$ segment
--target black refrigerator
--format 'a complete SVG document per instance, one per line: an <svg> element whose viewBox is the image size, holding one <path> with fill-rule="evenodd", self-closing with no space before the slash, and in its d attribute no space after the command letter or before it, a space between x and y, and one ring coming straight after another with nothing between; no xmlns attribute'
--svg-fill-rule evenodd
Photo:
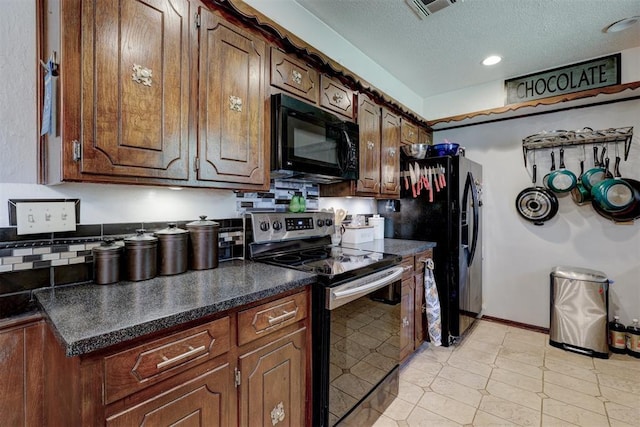
<svg viewBox="0 0 640 427"><path fill-rule="evenodd" d="M378 201L378 213L385 218L385 237L437 242L434 251L434 272L441 309L442 345L447 346L456 343L482 312L482 166L464 157L458 156L443 156L419 160L403 159L401 163L402 186L400 204L387 201ZM411 187L407 188L404 176L410 181L408 170L419 166L424 175L430 177L433 198L424 187L415 198ZM441 185L443 176L445 185L437 191L435 185L437 179ZM429 172L443 175L433 175Z"/></svg>

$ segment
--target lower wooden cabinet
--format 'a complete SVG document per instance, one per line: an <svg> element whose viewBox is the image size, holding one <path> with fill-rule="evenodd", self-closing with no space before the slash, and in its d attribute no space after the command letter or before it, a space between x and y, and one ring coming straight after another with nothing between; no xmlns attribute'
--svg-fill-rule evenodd
<svg viewBox="0 0 640 427"><path fill-rule="evenodd" d="M306 350L305 329L300 329L279 339L240 356L238 365L239 371L238 377L239 387L239 426L288 426L292 427L305 425L305 387L305 356Z"/></svg>
<svg viewBox="0 0 640 427"><path fill-rule="evenodd" d="M222 427L229 426L229 401L230 397L229 374L229 363L225 364L203 374L181 385L164 392L128 409L107 418L106 427L152 426L170 426L179 425L207 427Z"/></svg>
<svg viewBox="0 0 640 427"><path fill-rule="evenodd" d="M404 270L402 278L401 305L401 313L400 360L404 360L410 355L427 340L427 328L426 309L424 287L424 271L425 267L424 260L428 259L433 257L433 250L429 249L423 252L403 257L402 264Z"/></svg>
<svg viewBox="0 0 640 427"><path fill-rule="evenodd" d="M306 290L302 292L290 293L229 311L205 322L133 342L80 357L66 357L50 327L46 331L44 417L46 425L163 426L305 426L310 419L309 399L311 359L307 349L310 341L309 294ZM247 340L263 317L273 320L260 330L260 335Z"/></svg>
<svg viewBox="0 0 640 427"><path fill-rule="evenodd" d="M401 301L401 322L400 345L400 360L403 360L413 353L414 349L414 341L415 323L414 319L415 303L415 284L413 278L402 280Z"/></svg>
<svg viewBox="0 0 640 427"><path fill-rule="evenodd" d="M0 425L7 426L39 426L43 425L42 416L42 371L43 333L44 323L38 315L27 319L10 320L0 324Z"/></svg>

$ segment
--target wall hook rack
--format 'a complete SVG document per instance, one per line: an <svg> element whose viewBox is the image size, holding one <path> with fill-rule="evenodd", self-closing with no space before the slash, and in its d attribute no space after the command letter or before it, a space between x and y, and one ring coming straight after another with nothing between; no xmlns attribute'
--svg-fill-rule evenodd
<svg viewBox="0 0 640 427"><path fill-rule="evenodd" d="M522 141L523 156L525 167L527 166L527 153L532 150L551 149L558 147L567 147L599 144L624 143L624 160L627 161L633 135L633 127L624 127L622 128L612 128L601 130L594 130L590 128L584 128L578 131L573 131L559 130L539 133L525 137Z"/></svg>

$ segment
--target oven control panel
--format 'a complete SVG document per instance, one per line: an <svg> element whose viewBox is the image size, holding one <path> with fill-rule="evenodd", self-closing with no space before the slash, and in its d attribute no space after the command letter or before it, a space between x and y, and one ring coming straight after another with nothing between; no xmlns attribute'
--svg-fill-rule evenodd
<svg viewBox="0 0 640 427"><path fill-rule="evenodd" d="M334 233L334 216L333 212L313 212L297 213L275 212L262 212L260 213L251 213L254 242L258 243L326 236Z"/></svg>

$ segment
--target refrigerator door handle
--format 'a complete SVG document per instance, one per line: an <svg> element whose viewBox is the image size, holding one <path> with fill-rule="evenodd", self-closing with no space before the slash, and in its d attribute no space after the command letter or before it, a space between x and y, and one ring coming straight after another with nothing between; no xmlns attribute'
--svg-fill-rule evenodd
<svg viewBox="0 0 640 427"><path fill-rule="evenodd" d="M472 201L473 211L473 236L469 259L469 265L471 265L473 261L475 254L478 241L479 227L480 227L479 218L479 211L480 207L479 204L478 191L473 176L469 172L468 178L471 188Z"/></svg>
<svg viewBox="0 0 640 427"><path fill-rule="evenodd" d="M471 247L468 253L467 262L468 267L472 264L475 254L478 239L479 227L479 217L478 192L471 172L468 172L463 195L463 217L466 217L468 207L469 195L471 195L473 220L473 225Z"/></svg>

